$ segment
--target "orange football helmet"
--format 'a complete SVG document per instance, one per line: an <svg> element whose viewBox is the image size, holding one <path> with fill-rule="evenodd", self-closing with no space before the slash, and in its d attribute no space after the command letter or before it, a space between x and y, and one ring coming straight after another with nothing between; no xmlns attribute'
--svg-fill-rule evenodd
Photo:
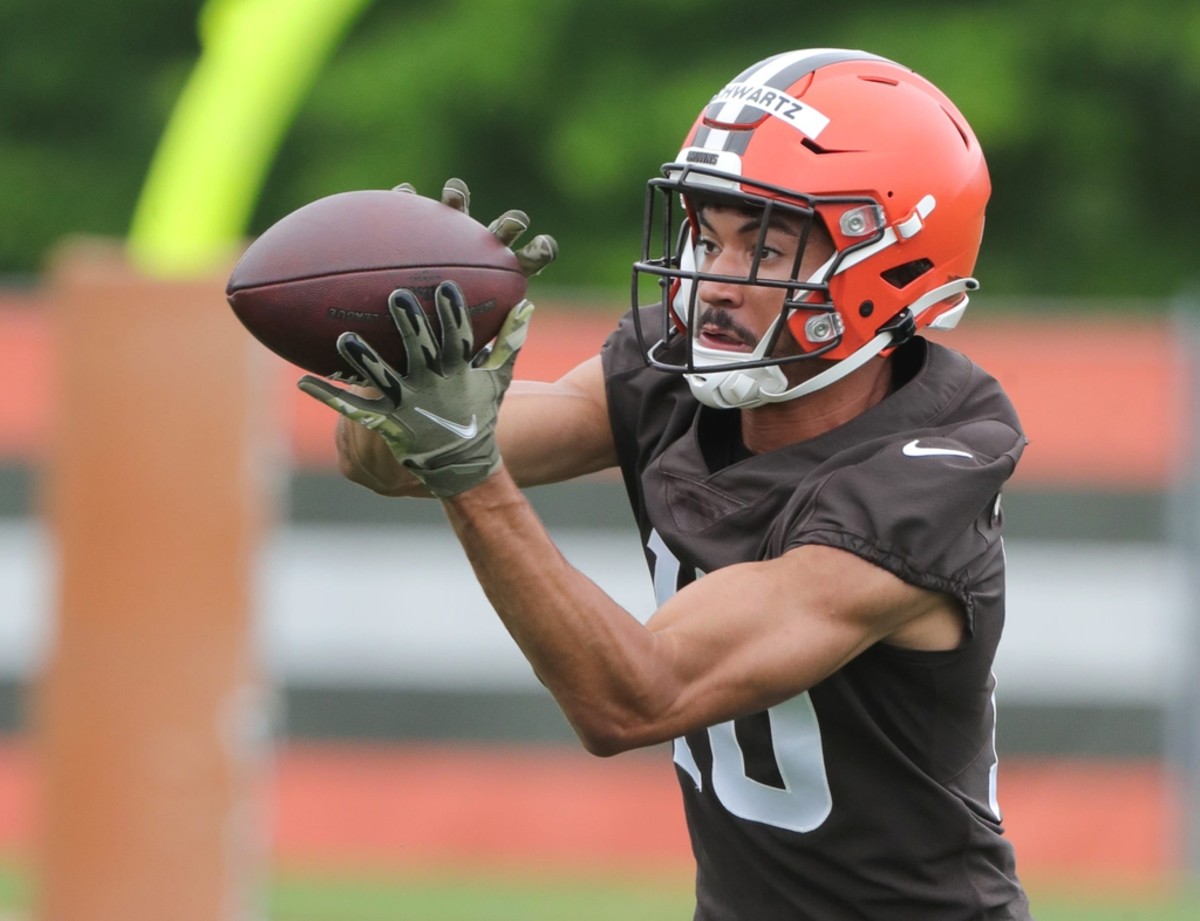
<svg viewBox="0 0 1200 921"><path fill-rule="evenodd" d="M940 90L908 68L864 51L812 48L775 55L748 68L719 90L698 116L678 156L648 186L642 257L634 266L634 307L652 275L668 307L656 339L634 310L636 332L651 366L685 374L700 401L723 408L760 405L794 398L824 387L926 327L950 328L957 323L977 282L971 277L981 241L990 182L982 150L966 119ZM696 257L696 209L704 202L764 211L763 227L773 214L786 214L806 228L818 221L833 242L835 253L812 277L799 277L800 255L790 280L758 278L756 257L746 277L705 274ZM707 349L695 342L698 282L707 280L782 288L783 307L777 321L752 354ZM779 365L816 357L830 364L802 383L791 387ZM785 358L772 355L785 327L796 343ZM688 340L681 360L663 354L680 335Z"/></svg>

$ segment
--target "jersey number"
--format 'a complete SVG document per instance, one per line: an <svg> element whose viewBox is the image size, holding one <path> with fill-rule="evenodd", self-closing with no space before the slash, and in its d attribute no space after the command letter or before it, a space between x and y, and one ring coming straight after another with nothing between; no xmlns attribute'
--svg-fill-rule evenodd
<svg viewBox="0 0 1200 921"><path fill-rule="evenodd" d="M748 776L746 757L738 737L737 720L708 727L707 732L712 754L712 791L724 807L738 817L797 832L808 832L820 826L829 815L832 803L821 743L819 724L809 695L803 693L767 710L772 754L780 786L761 782ZM651 531L647 547L654 558L653 575L657 602L660 606L677 590L681 565L656 531ZM679 738L674 741L674 762L690 775L698 790L703 789L702 775L686 739Z"/></svg>

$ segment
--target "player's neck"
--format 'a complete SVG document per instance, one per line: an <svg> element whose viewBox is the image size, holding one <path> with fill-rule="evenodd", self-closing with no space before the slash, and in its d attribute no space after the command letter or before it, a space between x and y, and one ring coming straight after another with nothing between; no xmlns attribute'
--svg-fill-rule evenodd
<svg viewBox="0 0 1200 921"><path fill-rule="evenodd" d="M889 358L873 360L835 383L813 393L788 401L742 411L742 437L747 448L754 453L764 453L814 438L840 426L871 408L885 398L892 391L893 365Z"/></svg>

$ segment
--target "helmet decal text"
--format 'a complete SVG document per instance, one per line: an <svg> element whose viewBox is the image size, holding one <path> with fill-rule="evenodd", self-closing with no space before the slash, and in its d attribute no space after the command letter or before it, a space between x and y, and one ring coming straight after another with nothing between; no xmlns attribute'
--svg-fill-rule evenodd
<svg viewBox="0 0 1200 921"><path fill-rule="evenodd" d="M759 84L740 82L733 82L728 84L712 98L707 114L709 118L719 123L732 124L745 121L744 108L748 107L778 118L798 130L811 140L816 140L829 123L830 119L820 112L783 91Z"/></svg>

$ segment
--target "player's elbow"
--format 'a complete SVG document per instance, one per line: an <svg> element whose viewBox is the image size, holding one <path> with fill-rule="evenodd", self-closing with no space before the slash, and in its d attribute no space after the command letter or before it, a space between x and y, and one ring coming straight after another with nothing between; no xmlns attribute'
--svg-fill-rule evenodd
<svg viewBox="0 0 1200 921"><path fill-rule="evenodd" d="M638 716L624 714L620 717L591 714L588 718L573 720L572 725L583 747L588 753L598 757L609 757L664 741L661 732L656 731L654 723Z"/></svg>
<svg viewBox="0 0 1200 921"><path fill-rule="evenodd" d="M577 735L585 751L594 756L608 758L626 751L630 748L620 736L612 733L590 732L582 732L577 729Z"/></svg>
<svg viewBox="0 0 1200 921"><path fill-rule="evenodd" d="M559 702L585 750L596 756L607 757L673 739L680 724L680 685L669 678L671 671L658 665L656 660L655 666L640 673L641 680L628 680L618 687L594 688L559 697Z"/></svg>
<svg viewBox="0 0 1200 921"><path fill-rule="evenodd" d="M589 754L597 757L608 758L622 753L634 747L627 744L618 736L602 734L582 733L577 733L584 750Z"/></svg>

